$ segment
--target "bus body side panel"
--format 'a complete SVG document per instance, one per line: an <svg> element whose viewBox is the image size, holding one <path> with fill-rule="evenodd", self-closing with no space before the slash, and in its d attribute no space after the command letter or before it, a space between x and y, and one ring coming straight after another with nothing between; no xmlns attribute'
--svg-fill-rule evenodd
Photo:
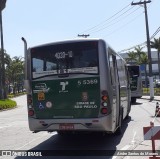
<svg viewBox="0 0 160 159"><path fill-rule="evenodd" d="M132 87L134 87L136 88L131 91L131 95L132 97L141 98L142 96L142 83L141 76L137 77L135 77L137 78L132 80L133 84L132 82Z"/></svg>
<svg viewBox="0 0 160 159"><path fill-rule="evenodd" d="M108 126L108 130L114 132L116 128L116 104L113 99L113 90L111 84L110 75L108 54L108 47L102 39L99 43L99 59L100 75L100 88L101 92L103 91L107 91L108 93L110 104L108 107L108 111L111 113L108 115L107 115L106 119L105 123L106 122L109 127Z"/></svg>
<svg viewBox="0 0 160 159"><path fill-rule="evenodd" d="M125 70L125 64L123 60L121 59L119 59L118 64L119 79L120 83L120 97L121 105L123 109L123 119L127 116L128 112L129 99L128 97L129 93L128 95L128 90L127 86L128 88L127 84L128 86L127 78Z"/></svg>

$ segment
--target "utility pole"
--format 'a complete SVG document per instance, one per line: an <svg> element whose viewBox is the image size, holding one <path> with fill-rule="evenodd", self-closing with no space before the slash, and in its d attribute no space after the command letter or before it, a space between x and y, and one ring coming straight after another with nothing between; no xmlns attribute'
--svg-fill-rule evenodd
<svg viewBox="0 0 160 159"><path fill-rule="evenodd" d="M131 5L139 5L143 4L144 5L145 15L146 30L147 42L148 57L149 63L149 78L150 92L150 100L153 100L154 98L154 89L153 84L152 69L152 60L151 53L150 40L149 29L148 22L147 7L147 3L149 3L152 1L148 0L149 1L144 0L143 2L133 3L132 1Z"/></svg>
<svg viewBox="0 0 160 159"><path fill-rule="evenodd" d="M3 32L2 17L2 10L5 8L6 0L0 0L0 25L1 39L1 55L0 53L1 57L0 55L1 59L0 57L1 61L0 72L1 73L0 86L1 87L0 90L1 88L0 96L2 99L6 99L7 98L5 86L6 85L5 82L5 73L4 58L4 49L3 36Z"/></svg>
<svg viewBox="0 0 160 159"><path fill-rule="evenodd" d="M82 37L86 38L90 36L89 34L78 34L78 37Z"/></svg>

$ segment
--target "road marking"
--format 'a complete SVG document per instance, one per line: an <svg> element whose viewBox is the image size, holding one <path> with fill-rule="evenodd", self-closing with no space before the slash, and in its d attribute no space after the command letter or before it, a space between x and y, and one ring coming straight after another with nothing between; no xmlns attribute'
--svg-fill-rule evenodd
<svg viewBox="0 0 160 159"><path fill-rule="evenodd" d="M57 133L58 132L54 132L52 133L48 134L50 133L46 133L42 135L41 136L34 139L20 147L15 150L19 150L30 144L35 141L43 137L49 135L47 134L52 135L56 135Z"/></svg>
<svg viewBox="0 0 160 159"><path fill-rule="evenodd" d="M129 144L125 146L121 149L120 148L120 152L122 150L133 150L135 146L135 139L137 132L135 131L133 135L133 137L131 141L131 144ZM126 159L130 159L130 156L113 156L112 159L124 159L125 158Z"/></svg>
<svg viewBox="0 0 160 159"><path fill-rule="evenodd" d="M112 159L123 159L124 157L125 159L129 159L130 158L129 156L113 156ZM130 147L132 147L132 145L127 145L125 146L122 149L120 149L120 152L121 150L127 150L130 149ZM125 157L127 157L127 158L125 158ZM129 158L128 158L129 157Z"/></svg>
<svg viewBox="0 0 160 159"><path fill-rule="evenodd" d="M13 126L15 123L14 121L13 124L7 125L0 127L0 129L1 129Z"/></svg>
<svg viewBox="0 0 160 159"><path fill-rule="evenodd" d="M131 142L134 147L135 145L135 138L137 133L135 132L137 131L135 131Z"/></svg>
<svg viewBox="0 0 160 159"><path fill-rule="evenodd" d="M125 146L121 149L119 150L127 150L133 145L127 145Z"/></svg>

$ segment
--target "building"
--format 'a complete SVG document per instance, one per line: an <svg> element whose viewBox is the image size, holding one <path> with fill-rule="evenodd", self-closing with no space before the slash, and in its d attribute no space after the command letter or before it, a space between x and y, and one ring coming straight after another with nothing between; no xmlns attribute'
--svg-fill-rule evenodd
<svg viewBox="0 0 160 159"><path fill-rule="evenodd" d="M154 81L157 80L159 80L160 79L158 69L158 52L156 51L151 51L152 65L152 72ZM144 70L144 66L142 64L141 66L142 80L146 79L145 78ZM129 58L128 57L127 53L122 53L120 54L125 60L125 58ZM147 64L147 78L149 74L149 69ZM146 54L148 55L147 52Z"/></svg>

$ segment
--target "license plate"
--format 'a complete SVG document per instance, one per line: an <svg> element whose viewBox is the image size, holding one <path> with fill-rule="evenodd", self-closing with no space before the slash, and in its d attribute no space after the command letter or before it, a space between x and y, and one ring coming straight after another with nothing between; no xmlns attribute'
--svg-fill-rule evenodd
<svg viewBox="0 0 160 159"><path fill-rule="evenodd" d="M60 124L59 127L60 130L73 130L74 128L74 124Z"/></svg>

